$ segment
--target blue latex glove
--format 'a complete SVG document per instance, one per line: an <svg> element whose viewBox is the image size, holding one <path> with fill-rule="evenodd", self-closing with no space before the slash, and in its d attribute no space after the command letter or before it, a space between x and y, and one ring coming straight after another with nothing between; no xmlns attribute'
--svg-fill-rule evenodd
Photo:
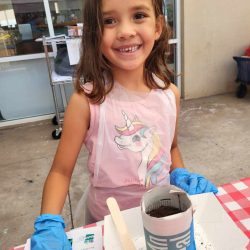
<svg viewBox="0 0 250 250"><path fill-rule="evenodd" d="M35 231L31 238L31 250L70 250L72 249L71 245L68 240L66 234L64 230L65 226L64 220L63 220L62 216L58 215L46 214L44 214L37 217L34 224L35 230Z"/></svg>
<svg viewBox="0 0 250 250"><path fill-rule="evenodd" d="M203 176L195 173L190 173L187 169L183 168L175 168L170 174L170 183L182 189L191 195L209 192L217 193L218 191L217 187L208 180Z"/></svg>

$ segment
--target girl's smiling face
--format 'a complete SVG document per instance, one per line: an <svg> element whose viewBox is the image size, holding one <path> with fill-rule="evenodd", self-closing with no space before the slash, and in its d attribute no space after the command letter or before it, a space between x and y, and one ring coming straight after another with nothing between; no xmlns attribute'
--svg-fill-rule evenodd
<svg viewBox="0 0 250 250"><path fill-rule="evenodd" d="M113 71L119 70L128 71L134 71L139 70L141 73L146 60L153 48L155 41L160 37L162 29L161 16L156 19L152 0L102 0L102 8L104 27L101 46L102 53L110 63Z"/></svg>

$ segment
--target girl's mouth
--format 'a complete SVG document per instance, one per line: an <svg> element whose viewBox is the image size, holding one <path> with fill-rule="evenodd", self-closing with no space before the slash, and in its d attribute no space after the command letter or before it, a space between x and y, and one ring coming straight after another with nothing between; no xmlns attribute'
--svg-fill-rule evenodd
<svg viewBox="0 0 250 250"><path fill-rule="evenodd" d="M141 46L142 45L134 45L132 46L122 47L115 49L117 51L121 53L132 53L138 50Z"/></svg>

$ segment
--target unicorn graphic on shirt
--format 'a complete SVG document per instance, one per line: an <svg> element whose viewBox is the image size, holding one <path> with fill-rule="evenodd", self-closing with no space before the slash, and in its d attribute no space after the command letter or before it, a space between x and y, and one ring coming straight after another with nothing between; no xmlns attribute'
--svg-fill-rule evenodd
<svg viewBox="0 0 250 250"><path fill-rule="evenodd" d="M155 132L153 127L149 127L145 125L135 116L132 122L128 117L125 112L122 111L122 114L125 121L125 127L115 127L119 135L114 138L117 145L120 150L126 149L136 153L139 152L141 153L141 161L138 167L138 176L141 183L148 187L155 185L160 185L168 183L169 177L169 173L166 167L166 163L167 159L166 155L162 149L159 136Z"/></svg>

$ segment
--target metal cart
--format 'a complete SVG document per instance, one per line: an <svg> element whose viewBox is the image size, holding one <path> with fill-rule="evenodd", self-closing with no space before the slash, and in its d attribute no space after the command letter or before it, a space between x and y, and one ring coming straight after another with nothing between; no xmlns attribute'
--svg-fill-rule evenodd
<svg viewBox="0 0 250 250"><path fill-rule="evenodd" d="M250 57L245 56L241 56L241 57L236 56L232 58L236 61L237 65L238 72L237 76L236 81L240 83L238 87L236 92L236 96L239 98L244 98L247 93L247 84L250 84Z"/></svg>
<svg viewBox="0 0 250 250"><path fill-rule="evenodd" d="M55 116L52 120L53 124L58 126L52 133L52 137L55 139L60 139L62 131L63 119L65 109L67 105L67 100L68 100L65 89L67 85L73 86L73 74L64 75L66 76L57 74L55 70L55 61L57 57L58 49L58 45L66 45L67 41L74 39L79 39L79 37L75 38L67 37L63 35L52 37L43 37L42 39L48 70L50 83L51 85L54 103L55 109ZM79 54L79 50L74 52Z"/></svg>

